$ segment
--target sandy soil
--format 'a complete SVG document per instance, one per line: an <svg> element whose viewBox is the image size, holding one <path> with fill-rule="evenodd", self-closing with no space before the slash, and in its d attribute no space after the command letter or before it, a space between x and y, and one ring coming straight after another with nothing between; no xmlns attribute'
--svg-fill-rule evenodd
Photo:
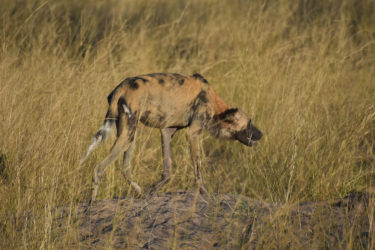
<svg viewBox="0 0 375 250"><path fill-rule="evenodd" d="M369 243L368 195L361 193L353 193L343 199L318 202L306 202L287 207L282 204L273 204L259 201L240 195L218 194L213 198L204 197L193 192L161 193L144 199L114 199L97 201L84 213L87 203L80 203L77 211L73 211L68 207L59 208L56 214L56 230L62 230L68 222L73 220L79 228L79 248L100 248L105 247L125 249L203 249L218 248L223 249L253 248L273 244L276 248L280 243L287 247L302 247L345 248L351 236L359 247L367 248Z"/></svg>

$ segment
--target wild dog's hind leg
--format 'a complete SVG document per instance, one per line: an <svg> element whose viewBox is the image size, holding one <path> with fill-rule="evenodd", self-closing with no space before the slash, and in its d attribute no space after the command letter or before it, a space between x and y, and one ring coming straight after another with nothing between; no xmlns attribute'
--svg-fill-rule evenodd
<svg viewBox="0 0 375 250"><path fill-rule="evenodd" d="M171 144L171 140L177 129L178 128L163 128L165 129L161 129L161 135L162 147L163 159L164 169L161 180L160 180L152 185L152 189L154 189L150 192L153 192L160 188L164 185L169 182L172 174L172 155Z"/></svg>
<svg viewBox="0 0 375 250"><path fill-rule="evenodd" d="M128 116L124 113L122 113L119 118L117 122L117 128L118 132L117 134L117 138L108 156L101 162L96 166L94 172L93 181L92 196L91 201L95 201L96 199L99 183L104 171L106 167L118 158L120 154L129 148L134 139L135 131L136 131L137 117L135 116Z"/></svg>
<svg viewBox="0 0 375 250"><path fill-rule="evenodd" d="M128 151L124 152L123 163L122 171L123 175L130 183L133 188L140 194L142 194L142 190L140 186L133 180L133 177L131 169L131 164L130 166L131 161L131 157L134 147L134 141L133 141L130 146L127 150Z"/></svg>

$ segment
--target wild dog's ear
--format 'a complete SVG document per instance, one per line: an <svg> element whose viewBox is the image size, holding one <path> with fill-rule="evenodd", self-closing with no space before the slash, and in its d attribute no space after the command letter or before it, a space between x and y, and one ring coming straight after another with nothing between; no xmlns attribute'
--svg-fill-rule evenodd
<svg viewBox="0 0 375 250"><path fill-rule="evenodd" d="M234 118L237 112L238 112L238 108L231 108L215 116L215 119L226 122L231 123L234 121Z"/></svg>
<svg viewBox="0 0 375 250"><path fill-rule="evenodd" d="M234 139L235 133L237 129L238 125L237 117L240 111L236 108L230 108L221 113L214 115L212 123L212 125L209 130L212 135L216 137L228 139Z"/></svg>

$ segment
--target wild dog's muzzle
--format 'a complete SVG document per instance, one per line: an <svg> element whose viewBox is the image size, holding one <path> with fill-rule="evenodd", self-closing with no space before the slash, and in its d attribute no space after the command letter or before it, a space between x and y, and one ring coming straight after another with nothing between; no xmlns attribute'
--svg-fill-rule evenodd
<svg viewBox="0 0 375 250"><path fill-rule="evenodd" d="M248 146L252 146L259 140L260 140L263 135L261 131L259 129L252 125L252 123L250 119L246 128L247 129L242 130L237 133L236 132L235 139Z"/></svg>

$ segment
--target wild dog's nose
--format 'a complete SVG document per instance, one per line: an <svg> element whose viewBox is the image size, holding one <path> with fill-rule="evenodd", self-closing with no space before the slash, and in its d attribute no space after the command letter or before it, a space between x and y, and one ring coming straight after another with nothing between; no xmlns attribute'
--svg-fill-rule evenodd
<svg viewBox="0 0 375 250"><path fill-rule="evenodd" d="M263 133L258 129L254 126L252 126L252 134L251 139L255 141L257 141L261 139L263 135Z"/></svg>
<svg viewBox="0 0 375 250"><path fill-rule="evenodd" d="M234 139L236 139L242 143L248 146L252 146L254 145L256 141L260 140L262 136L263 135L261 131L251 124L251 122L250 120L246 128L240 131L235 134Z"/></svg>
<svg viewBox="0 0 375 250"><path fill-rule="evenodd" d="M253 125L252 121L250 119L247 126L247 130L249 131L250 135L251 135L249 139L253 140L251 141L256 141L260 140L263 135L261 131Z"/></svg>

